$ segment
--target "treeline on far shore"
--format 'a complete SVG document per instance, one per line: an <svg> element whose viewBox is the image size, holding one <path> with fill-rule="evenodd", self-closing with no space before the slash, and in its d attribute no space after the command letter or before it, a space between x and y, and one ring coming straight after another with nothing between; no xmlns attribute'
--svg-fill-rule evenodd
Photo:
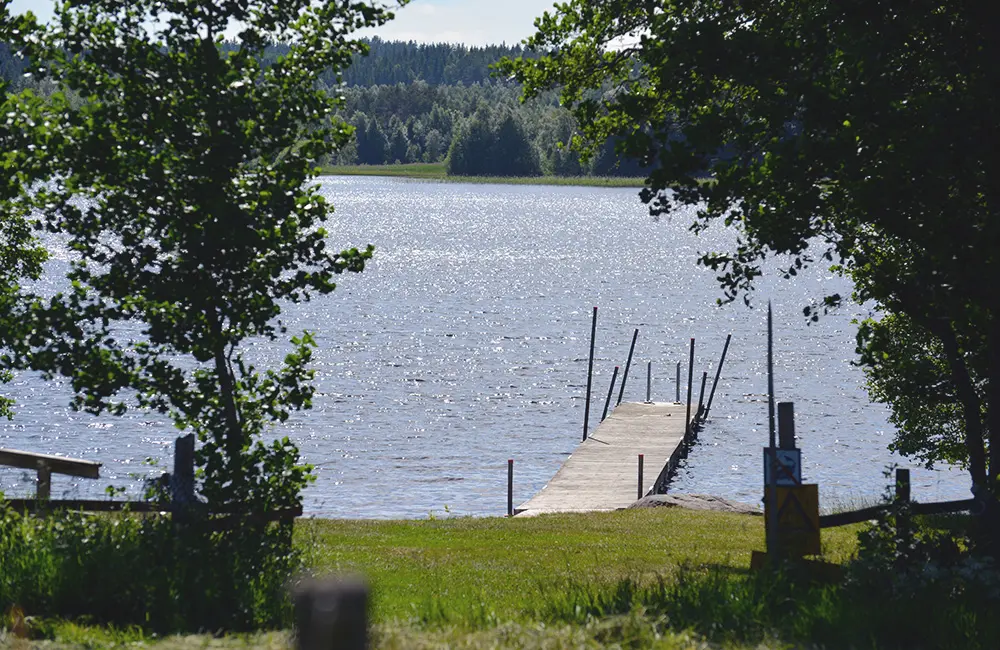
<svg viewBox="0 0 1000 650"><path fill-rule="evenodd" d="M324 163L335 166L422 163L444 163L449 176L563 176L642 177L645 171L634 162L620 159L608 142L587 162L567 147L578 127L569 110L559 105L555 93L522 103L520 86L493 77L490 66L505 55L514 57L525 54L520 46L494 46L471 48L460 45L389 42L375 38L369 41L370 55L356 58L339 76L331 72L322 79L328 91L344 97L341 117L355 127L355 140ZM26 63L0 42L0 76L14 81L14 89L32 87L43 95L56 89L25 75ZM283 47L279 44L268 49L267 57L280 57ZM223 43L223 49L239 47L235 42Z"/></svg>

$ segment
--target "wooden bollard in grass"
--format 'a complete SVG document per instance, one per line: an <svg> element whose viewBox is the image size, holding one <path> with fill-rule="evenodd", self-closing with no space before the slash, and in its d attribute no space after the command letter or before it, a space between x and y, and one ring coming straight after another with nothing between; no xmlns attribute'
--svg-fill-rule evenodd
<svg viewBox="0 0 1000 650"><path fill-rule="evenodd" d="M513 510L513 470L514 460L509 458L508 463L508 497L507 516L512 517L514 513Z"/></svg>
<svg viewBox="0 0 1000 650"><path fill-rule="evenodd" d="M638 454L638 478L637 499L642 499L644 495L643 484L643 474L644 454Z"/></svg>
<svg viewBox="0 0 1000 650"><path fill-rule="evenodd" d="M368 617L369 589L367 583L360 577L311 579L301 583L291 590L295 613L295 638L297 650L368 650Z"/></svg>

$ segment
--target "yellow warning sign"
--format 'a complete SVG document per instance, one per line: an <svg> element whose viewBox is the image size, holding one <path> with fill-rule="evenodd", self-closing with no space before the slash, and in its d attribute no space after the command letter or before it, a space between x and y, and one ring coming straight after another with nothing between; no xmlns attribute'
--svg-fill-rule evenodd
<svg viewBox="0 0 1000 650"><path fill-rule="evenodd" d="M818 499L818 484L806 484L792 487L777 486L778 530L778 539L784 553L793 556L812 555L821 553ZM765 522L770 522L769 509L771 505L770 486L765 486Z"/></svg>

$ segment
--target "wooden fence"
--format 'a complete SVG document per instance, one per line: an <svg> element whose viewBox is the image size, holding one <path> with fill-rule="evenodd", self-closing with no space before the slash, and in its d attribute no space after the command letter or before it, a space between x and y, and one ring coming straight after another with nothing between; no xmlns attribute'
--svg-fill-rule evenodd
<svg viewBox="0 0 1000 650"><path fill-rule="evenodd" d="M974 499L926 503L910 502L910 480L909 469L897 469L895 486L896 502L909 504L909 513L913 515L925 515L944 514L957 512L970 511L974 514L979 514L982 508L982 503ZM896 504L883 504L853 511L824 515L819 517L820 528L828 528L863 522L878 518L891 509Z"/></svg>
<svg viewBox="0 0 1000 650"><path fill-rule="evenodd" d="M213 526L224 527L230 523L264 523L275 521L291 520L303 514L302 506L258 512L241 507L208 507L196 499L194 492L194 436L190 434L175 439L174 472L163 476L163 484L171 492L171 501L165 502L70 499L51 499L51 474L55 473L91 479L99 478L100 463L90 461L17 450L0 448L0 464L37 471L36 497L27 499L8 499L4 502L15 511L32 513L59 510L98 512L170 513L177 519L208 516Z"/></svg>

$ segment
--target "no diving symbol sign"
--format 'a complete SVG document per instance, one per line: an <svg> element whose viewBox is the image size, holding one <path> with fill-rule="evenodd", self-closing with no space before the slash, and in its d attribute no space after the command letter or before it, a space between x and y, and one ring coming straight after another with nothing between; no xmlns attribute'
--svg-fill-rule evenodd
<svg viewBox="0 0 1000 650"><path fill-rule="evenodd" d="M767 447L764 450L764 485L771 485L771 469L775 469L775 484L779 486L794 486L801 485L802 480L801 467L801 450L795 449L779 449Z"/></svg>

